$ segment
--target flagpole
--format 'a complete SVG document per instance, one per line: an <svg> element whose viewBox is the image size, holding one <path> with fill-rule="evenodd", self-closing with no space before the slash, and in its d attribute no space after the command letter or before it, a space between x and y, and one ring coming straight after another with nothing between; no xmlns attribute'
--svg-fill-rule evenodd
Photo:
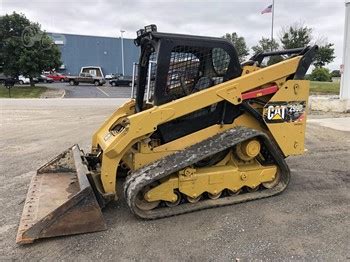
<svg viewBox="0 0 350 262"><path fill-rule="evenodd" d="M272 7L272 16L271 31L271 51L273 51L273 37L274 33L273 35L274 29L274 15L275 5L274 0L273 0Z"/></svg>

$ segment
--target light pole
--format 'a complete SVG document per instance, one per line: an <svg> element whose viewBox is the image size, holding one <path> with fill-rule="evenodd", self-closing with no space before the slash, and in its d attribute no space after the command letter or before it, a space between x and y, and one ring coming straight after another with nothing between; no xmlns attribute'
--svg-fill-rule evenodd
<svg viewBox="0 0 350 262"><path fill-rule="evenodd" d="M346 0L345 3L345 18L344 39L343 60L341 82L340 94L340 98L345 100L349 100L350 102L350 0Z"/></svg>
<svg viewBox="0 0 350 262"><path fill-rule="evenodd" d="M273 39L274 33L273 35L274 31L274 17L275 5L275 1L273 0L272 9L272 17L271 32L271 53L273 50Z"/></svg>
<svg viewBox="0 0 350 262"><path fill-rule="evenodd" d="M121 36L121 49L122 65L122 72L123 76L125 75L124 66L124 54L123 39L123 33L126 31L124 30L120 30Z"/></svg>

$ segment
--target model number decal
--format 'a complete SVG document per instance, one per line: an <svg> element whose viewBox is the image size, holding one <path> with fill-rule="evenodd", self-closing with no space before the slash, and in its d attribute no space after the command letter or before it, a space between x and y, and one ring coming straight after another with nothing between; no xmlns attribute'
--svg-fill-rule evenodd
<svg viewBox="0 0 350 262"><path fill-rule="evenodd" d="M265 105L264 110L264 119L266 123L272 123L293 122L299 122L303 121L304 115L305 113L306 101L293 101L291 102L272 102Z"/></svg>

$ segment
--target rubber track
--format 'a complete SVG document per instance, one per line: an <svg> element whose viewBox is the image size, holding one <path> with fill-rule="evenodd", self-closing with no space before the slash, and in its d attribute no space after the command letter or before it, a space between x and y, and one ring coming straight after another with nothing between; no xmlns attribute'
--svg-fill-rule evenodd
<svg viewBox="0 0 350 262"><path fill-rule="evenodd" d="M137 216L146 219L154 219L182 214L203 209L233 204L269 197L282 192L288 185L290 178L290 171L282 155L279 150L263 132L245 127L237 127L216 135L208 139L156 161L133 172L127 179L124 185L124 192L126 201L132 212ZM138 194L143 188L153 182L170 175L205 158L252 138L258 138L265 146L275 161L280 175L280 182L273 189L265 189L260 191L224 197L214 200L210 199L202 200L196 203L183 203L173 207L158 207L152 210L146 211L140 209L135 205L135 201Z"/></svg>

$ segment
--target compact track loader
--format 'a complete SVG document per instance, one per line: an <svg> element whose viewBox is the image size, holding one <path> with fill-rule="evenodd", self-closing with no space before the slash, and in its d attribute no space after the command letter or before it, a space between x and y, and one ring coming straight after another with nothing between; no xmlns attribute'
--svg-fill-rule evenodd
<svg viewBox="0 0 350 262"><path fill-rule="evenodd" d="M93 135L91 153L84 154L76 144L58 156L38 170L30 185L16 240L19 244L30 243L40 238L97 231L107 229L101 210L109 201L115 200L123 193L131 212L140 218L149 219L168 217L207 208L216 207L269 197L282 192L287 186L290 179L290 171L284 159L289 156L303 154L309 82L303 79L316 53L317 46L258 54L241 66L234 46L225 39L163 33L157 32L155 24L138 31L135 43L141 50L135 86L132 90L132 98L116 110ZM262 66L264 59L276 55L284 57L283 61L270 66ZM124 183L123 192L117 192L117 184L123 178Z"/></svg>

